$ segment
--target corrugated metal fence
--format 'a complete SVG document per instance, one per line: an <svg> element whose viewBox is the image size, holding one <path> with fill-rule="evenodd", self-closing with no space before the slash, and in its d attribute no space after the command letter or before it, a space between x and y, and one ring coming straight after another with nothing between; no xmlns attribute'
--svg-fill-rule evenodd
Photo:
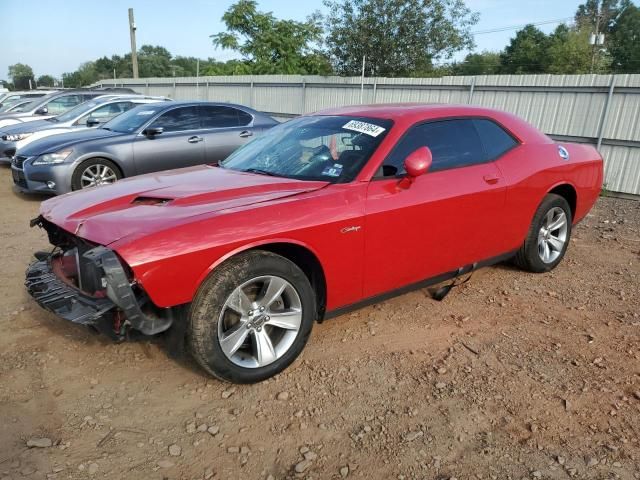
<svg viewBox="0 0 640 480"><path fill-rule="evenodd" d="M282 119L330 107L362 103L415 102L473 104L509 111L527 120L557 140L590 143L598 147L605 160L605 183L608 190L629 194L640 195L640 75L505 75L466 77L420 78L366 78L362 86L360 77L328 77L288 75L252 76L187 77L105 80L96 85L130 87L143 94L168 96L177 100L205 100L226 101L244 104Z"/></svg>

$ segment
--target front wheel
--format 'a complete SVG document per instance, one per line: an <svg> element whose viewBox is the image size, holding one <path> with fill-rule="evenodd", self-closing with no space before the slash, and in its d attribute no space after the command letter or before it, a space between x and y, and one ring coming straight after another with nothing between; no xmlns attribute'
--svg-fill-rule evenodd
<svg viewBox="0 0 640 480"><path fill-rule="evenodd" d="M96 186L113 183L122 178L119 168L110 160L98 158L85 161L75 168L72 178L72 187L73 191Z"/></svg>
<svg viewBox="0 0 640 480"><path fill-rule="evenodd" d="M535 214L529 231L524 243L516 255L515 262L522 269L536 273L551 271L560 263L564 256L570 240L572 223L572 215L570 206L564 198L555 194L548 194L543 200Z"/></svg>
<svg viewBox="0 0 640 480"><path fill-rule="evenodd" d="M281 256L265 251L256 250L240 254L232 258L213 271L200 288L191 306L188 336L191 352L198 363L208 372L219 379L236 383L252 383L264 380L282 371L296 359L306 344L314 322L316 309L314 292L306 276L296 264Z"/></svg>

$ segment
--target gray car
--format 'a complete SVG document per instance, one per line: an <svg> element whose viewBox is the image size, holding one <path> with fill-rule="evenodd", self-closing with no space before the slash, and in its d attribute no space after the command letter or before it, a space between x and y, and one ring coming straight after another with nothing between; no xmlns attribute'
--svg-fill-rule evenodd
<svg viewBox="0 0 640 480"><path fill-rule="evenodd" d="M106 123L103 127L56 135L38 140L17 151L12 162L12 173L15 185L22 191L58 194L113 182L121 178L158 171L209 163L217 163L253 137L278 124L275 119L245 106L223 103L201 102L162 102L135 107Z"/></svg>
<svg viewBox="0 0 640 480"><path fill-rule="evenodd" d="M10 163L13 156L17 150L25 148L29 144L42 138L85 128L93 128L105 123L115 117L138 105L170 100L164 97L148 97L140 95L104 95L81 104L61 115L43 120L38 120L11 125L0 129L0 163Z"/></svg>

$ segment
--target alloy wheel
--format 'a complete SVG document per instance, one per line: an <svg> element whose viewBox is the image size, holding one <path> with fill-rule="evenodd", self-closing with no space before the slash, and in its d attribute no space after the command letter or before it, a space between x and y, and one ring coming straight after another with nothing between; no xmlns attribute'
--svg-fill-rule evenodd
<svg viewBox="0 0 640 480"><path fill-rule="evenodd" d="M86 188L101 185L114 183L117 179L117 175L109 166L101 164L95 164L88 167L82 172L81 179L81 188Z"/></svg>
<svg viewBox="0 0 640 480"><path fill-rule="evenodd" d="M538 236L538 253L542 261L547 264L552 263L560 256L567 240L568 226L567 216L564 210L559 207L553 207L548 211L543 220Z"/></svg>
<svg viewBox="0 0 640 480"><path fill-rule="evenodd" d="M270 364L282 357L294 343L302 324L302 303L298 293L291 283L278 276L267 275L254 278L237 287L227 299L221 311L218 323L218 341L223 352L228 359L237 365L247 368L259 368Z"/></svg>

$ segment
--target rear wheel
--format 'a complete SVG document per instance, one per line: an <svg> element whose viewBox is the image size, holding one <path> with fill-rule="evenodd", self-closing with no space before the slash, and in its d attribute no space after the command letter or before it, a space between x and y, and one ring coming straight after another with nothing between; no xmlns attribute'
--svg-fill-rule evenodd
<svg viewBox="0 0 640 480"><path fill-rule="evenodd" d="M296 264L285 258L267 251L251 251L239 255L224 263L211 274L199 289L190 311L189 344L194 358L206 371L220 379L237 383L252 383L264 380L280 372L293 362L305 346L315 319L315 296L308 279Z"/></svg>
<svg viewBox="0 0 640 480"><path fill-rule="evenodd" d="M98 158L88 160L80 164L75 170L72 177L72 189L77 190L112 183L122 178L119 168L111 161L106 159Z"/></svg>
<svg viewBox="0 0 640 480"><path fill-rule="evenodd" d="M560 263L564 256L570 240L572 223L572 214L568 202L561 196L554 194L548 194L543 200L535 214L529 231L524 243L516 255L515 262L522 269L537 273L550 271Z"/></svg>

